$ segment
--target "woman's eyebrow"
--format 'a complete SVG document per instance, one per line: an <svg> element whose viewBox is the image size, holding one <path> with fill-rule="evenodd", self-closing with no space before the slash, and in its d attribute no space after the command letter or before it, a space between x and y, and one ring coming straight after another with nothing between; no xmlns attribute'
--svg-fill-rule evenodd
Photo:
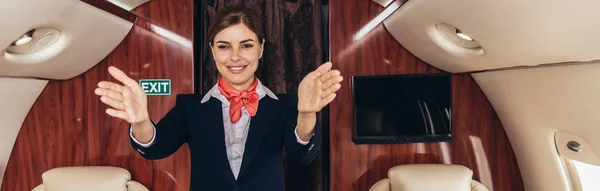
<svg viewBox="0 0 600 191"><path fill-rule="evenodd" d="M255 41L252 39L248 39L240 41L240 43L251 42ZM219 43L232 44L230 42L224 41L218 41L214 44Z"/></svg>

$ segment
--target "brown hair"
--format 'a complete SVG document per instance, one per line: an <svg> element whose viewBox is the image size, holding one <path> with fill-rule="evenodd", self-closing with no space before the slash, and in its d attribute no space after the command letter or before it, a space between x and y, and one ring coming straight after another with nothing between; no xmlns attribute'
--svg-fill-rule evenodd
<svg viewBox="0 0 600 191"><path fill-rule="evenodd" d="M253 10L244 6L237 5L233 6L229 6L219 10L211 21L207 33L207 40L212 44L216 34L228 27L242 23L257 35L259 43L263 44L264 35L262 26L259 15Z"/></svg>

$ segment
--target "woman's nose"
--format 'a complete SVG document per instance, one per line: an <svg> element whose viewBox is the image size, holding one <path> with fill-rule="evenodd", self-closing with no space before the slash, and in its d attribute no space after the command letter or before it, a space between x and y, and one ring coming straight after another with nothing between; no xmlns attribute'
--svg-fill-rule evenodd
<svg viewBox="0 0 600 191"><path fill-rule="evenodd" d="M239 55L237 50L233 50L231 57L230 56L231 61L236 62L240 61L241 59Z"/></svg>

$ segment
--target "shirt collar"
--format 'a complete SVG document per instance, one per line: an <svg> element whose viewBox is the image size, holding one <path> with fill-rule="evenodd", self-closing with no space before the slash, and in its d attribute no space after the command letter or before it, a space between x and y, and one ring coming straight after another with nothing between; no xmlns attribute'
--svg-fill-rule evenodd
<svg viewBox="0 0 600 191"><path fill-rule="evenodd" d="M203 103L207 102L210 98L210 97L214 97L222 101L226 101L228 102L218 89L218 84L215 84L207 93L200 102ZM257 94L259 95L259 99L263 98L266 95L272 98L273 99L278 100L278 98L271 90L261 84L260 80L256 79L258 82L256 89Z"/></svg>

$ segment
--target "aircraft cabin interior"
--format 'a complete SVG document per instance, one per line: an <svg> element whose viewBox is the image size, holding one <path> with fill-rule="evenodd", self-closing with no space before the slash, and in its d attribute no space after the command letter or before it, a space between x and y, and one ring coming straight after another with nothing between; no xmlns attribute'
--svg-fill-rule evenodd
<svg viewBox="0 0 600 191"><path fill-rule="evenodd" d="M263 190L269 184L290 191L595 191L600 189L600 106L600 0L566 1L548 0L494 1L470 0L19 0L0 0L0 191L116 191ZM290 129L267 123L263 139L256 134L261 132L259 125L247 125L248 140L239 136L233 112L234 102L222 92L222 83L247 72L256 88L258 113L245 118L249 105L243 105L241 119L259 123L266 121L261 116L292 116ZM227 28L214 31L223 10L234 5L247 7L258 15L259 29L250 17L226 22L239 22L259 38L255 46L242 46L213 39L241 39ZM147 116L140 110L114 110L98 92L106 81L117 85L108 88L123 88L117 95L140 102L123 102L123 108L141 107ZM180 133L187 141L174 145L168 155L157 157L146 155L167 144L164 137L180 130L164 127L167 122L186 125L188 131ZM219 65L246 59L252 50L259 50L259 57L252 57L252 64L241 66ZM308 90L320 92L317 107L304 107ZM324 77L334 73L343 77L333 92L321 87L333 87ZM217 96L227 97L219 111L205 112L203 104L220 103ZM200 113L187 113L185 120L173 121L177 109L183 107ZM291 108L292 114L268 109L264 100L276 100L279 109ZM145 134L149 143L141 143L139 124L145 124L153 134ZM294 147L305 153L314 153L308 160L296 161ZM229 124L233 133L241 152L230 150ZM297 95L296 105L286 105L287 95ZM227 190L216 186L222 180L229 180ZM148 123L130 122L141 117ZM268 156L282 159L267 162ZM316 122L307 126L303 119ZM225 61L219 59L231 51ZM305 134L305 125L313 134ZM278 132L288 133L278 139ZM331 67L320 72L329 63Z"/></svg>

